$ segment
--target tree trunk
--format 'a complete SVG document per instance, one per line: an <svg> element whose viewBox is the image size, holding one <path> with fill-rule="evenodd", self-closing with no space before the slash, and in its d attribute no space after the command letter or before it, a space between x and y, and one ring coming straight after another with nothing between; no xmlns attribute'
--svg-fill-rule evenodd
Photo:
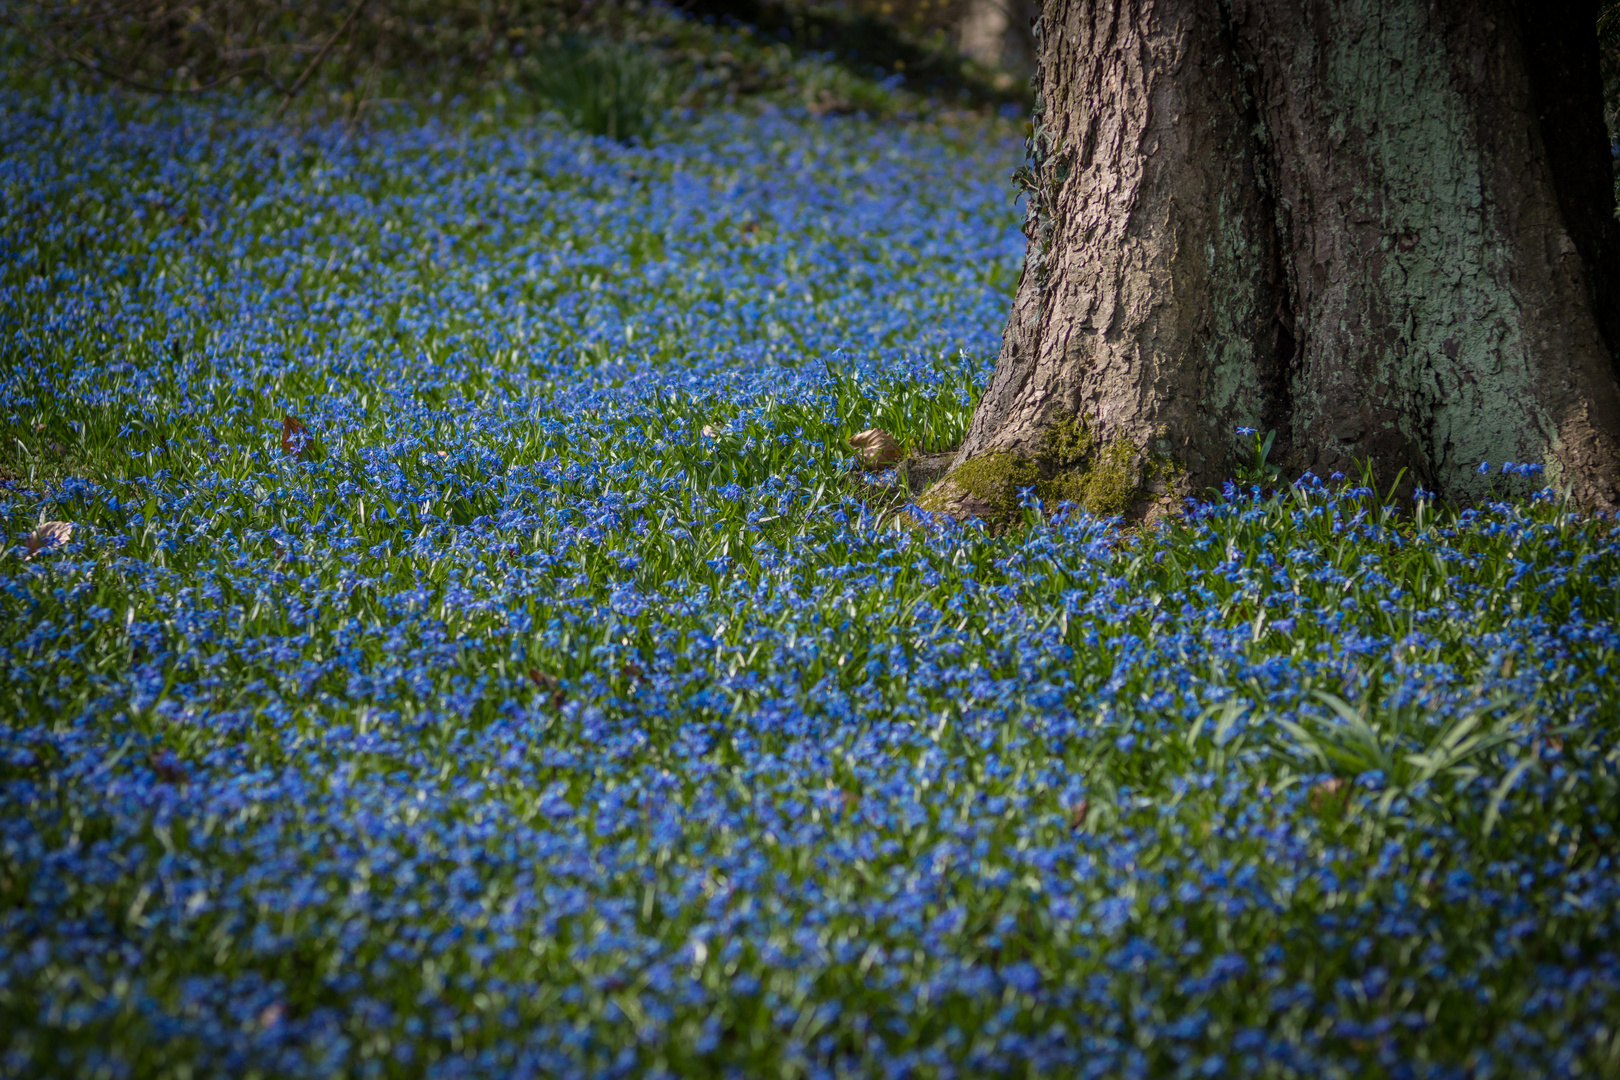
<svg viewBox="0 0 1620 1080"><path fill-rule="evenodd" d="M1009 21L1007 9L1000 0L970 0L959 27L959 48L963 54L988 67L995 68L1001 65Z"/></svg>
<svg viewBox="0 0 1620 1080"><path fill-rule="evenodd" d="M924 504L964 514L1006 509L1012 479L1107 510L1201 492L1227 478L1253 447L1234 434L1239 425L1277 433L1272 462L1325 477L1367 462L1384 484L1397 476L1459 502L1486 495L1480 461L1538 463L1587 507L1620 507L1620 251L1598 67L1595 3L1410 0L1047 0L1041 20L1040 85L1028 172L1027 256L996 369L951 472Z"/></svg>
<svg viewBox="0 0 1620 1080"><path fill-rule="evenodd" d="M958 27L958 46L963 54L992 69L999 69L1008 80L1027 79L1035 69L1036 58L1029 25L1040 10L1035 0L968 0Z"/></svg>

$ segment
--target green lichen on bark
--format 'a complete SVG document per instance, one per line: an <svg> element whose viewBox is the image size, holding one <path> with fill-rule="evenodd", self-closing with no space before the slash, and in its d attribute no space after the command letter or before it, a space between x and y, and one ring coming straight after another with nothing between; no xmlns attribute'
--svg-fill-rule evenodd
<svg viewBox="0 0 1620 1080"><path fill-rule="evenodd" d="M1019 490L1037 485L1040 481L1040 471L1033 459L1007 451L992 451L965 462L923 495L918 504L922 509L938 512L950 512L958 490L985 507L986 515L995 520L1013 516L1019 511Z"/></svg>
<svg viewBox="0 0 1620 1080"><path fill-rule="evenodd" d="M1095 438L1083 421L1076 417L1070 417L1062 420L1048 430L1037 458L1044 470L1050 472L1060 471L1076 464L1082 463L1090 456L1095 445Z"/></svg>
<svg viewBox="0 0 1620 1080"><path fill-rule="evenodd" d="M1091 513L1102 516L1110 516L1124 513L1139 491L1135 463L1139 455L1137 449L1122 438L1111 443L1097 455L1080 479L1080 497L1073 500Z"/></svg>
<svg viewBox="0 0 1620 1080"><path fill-rule="evenodd" d="M1175 466L1149 459L1130 440L1121 437L1102 445L1080 419L1070 417L1049 430L1039 451L1033 456L997 449L967 460L922 496L918 505L924 510L948 512L961 505L963 495L986 517L996 522L1020 515L1022 491L1032 490L1045 506L1054 507L1066 501L1100 517L1122 514L1144 494L1144 485L1155 476L1172 473Z"/></svg>

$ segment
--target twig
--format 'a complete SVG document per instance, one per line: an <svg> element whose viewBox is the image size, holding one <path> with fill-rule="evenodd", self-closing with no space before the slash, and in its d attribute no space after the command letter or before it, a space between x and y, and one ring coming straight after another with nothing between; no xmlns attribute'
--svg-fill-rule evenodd
<svg viewBox="0 0 1620 1080"><path fill-rule="evenodd" d="M361 115L366 105L367 95L374 87L376 80L377 69L374 61L356 95L354 106L345 124L344 135L345 140L352 137L357 126Z"/></svg>
<svg viewBox="0 0 1620 1080"><path fill-rule="evenodd" d="M287 91L285 98L276 115L278 119L282 116L299 90L323 61L337 41L349 28L366 4L367 0L358 0L344 21L328 40L311 62Z"/></svg>

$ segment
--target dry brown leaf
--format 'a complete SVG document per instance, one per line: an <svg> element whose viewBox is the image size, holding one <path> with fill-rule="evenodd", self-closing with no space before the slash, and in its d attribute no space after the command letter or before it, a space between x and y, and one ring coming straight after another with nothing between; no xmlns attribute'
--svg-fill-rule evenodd
<svg viewBox="0 0 1620 1080"><path fill-rule="evenodd" d="M67 544L71 538L74 527L72 523L59 521L43 522L30 533L25 542L28 554L24 558L30 559L42 551L46 551Z"/></svg>
<svg viewBox="0 0 1620 1080"><path fill-rule="evenodd" d="M1322 781L1313 786L1310 793L1310 802L1313 809L1319 811L1339 794L1345 787L1344 781L1336 776Z"/></svg>
<svg viewBox="0 0 1620 1080"><path fill-rule="evenodd" d="M1535 738L1532 742L1529 755L1534 759L1539 759L1544 753L1550 757L1555 757L1562 753L1564 744L1562 739L1553 735L1546 739L1544 744L1541 737Z"/></svg>
<svg viewBox="0 0 1620 1080"><path fill-rule="evenodd" d="M174 756L171 751L160 754L155 753L148 756L148 763L159 780L168 784L182 784L188 781L189 777L184 767Z"/></svg>
<svg viewBox="0 0 1620 1080"><path fill-rule="evenodd" d="M874 468L888 466L900 460L903 455L901 444L890 434L880 428L871 428L849 437L849 443L860 451L860 459L865 466Z"/></svg>
<svg viewBox="0 0 1620 1080"><path fill-rule="evenodd" d="M560 682L555 676L537 669L530 669L528 673L530 679L542 692L549 691L552 706L560 709L566 701L566 696L560 686Z"/></svg>
<svg viewBox="0 0 1620 1080"><path fill-rule="evenodd" d="M1071 808L1070 817L1071 827L1077 830L1085 827L1088 818L1089 806L1088 800L1082 798Z"/></svg>
<svg viewBox="0 0 1620 1080"><path fill-rule="evenodd" d="M304 458L312 457L313 447L313 439L302 422L290 415L283 418L281 444L284 454Z"/></svg>
<svg viewBox="0 0 1620 1080"><path fill-rule="evenodd" d="M716 436L716 431L711 425L704 425L701 430L701 434L705 437L712 438Z"/></svg>

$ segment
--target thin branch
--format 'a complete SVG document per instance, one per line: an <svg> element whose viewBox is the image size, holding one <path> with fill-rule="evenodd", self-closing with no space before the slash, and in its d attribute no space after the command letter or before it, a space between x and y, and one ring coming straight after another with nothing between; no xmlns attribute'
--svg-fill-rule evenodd
<svg viewBox="0 0 1620 1080"><path fill-rule="evenodd" d="M324 60L337 41L350 27L366 4L368 0L358 0L344 21L288 90L284 100L276 115L278 119L284 113L298 91Z"/></svg>

